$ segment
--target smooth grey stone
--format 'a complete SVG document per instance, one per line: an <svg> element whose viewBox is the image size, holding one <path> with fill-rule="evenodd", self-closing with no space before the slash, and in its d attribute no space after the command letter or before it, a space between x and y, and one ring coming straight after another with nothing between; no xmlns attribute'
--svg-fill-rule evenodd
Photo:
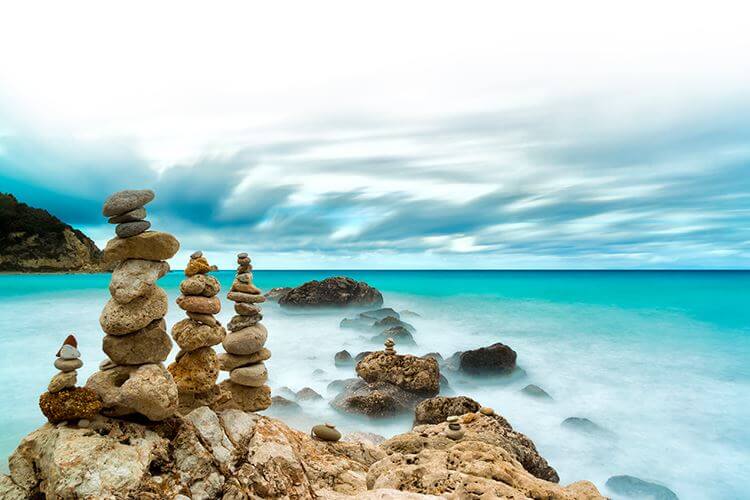
<svg viewBox="0 0 750 500"><path fill-rule="evenodd" d="M248 258L248 254L244 252L237 254L238 259L244 259Z"/></svg>
<svg viewBox="0 0 750 500"><path fill-rule="evenodd" d="M155 193L151 190L124 190L113 194L105 201L102 212L105 217L113 217L127 213L142 207L154 199Z"/></svg>
<svg viewBox="0 0 750 500"><path fill-rule="evenodd" d="M117 224L122 223L139 221L145 219L146 215L146 209L142 207L111 218L107 221L111 224Z"/></svg>
<svg viewBox="0 0 750 500"><path fill-rule="evenodd" d="M67 359L57 358L54 363L55 368L63 372L70 372L82 367L84 365L80 359Z"/></svg>
<svg viewBox="0 0 750 500"><path fill-rule="evenodd" d="M655 483L643 480L634 476L624 475L610 477L606 482L606 487L616 494L632 498L646 498L656 500L678 500L678 496L671 490L665 486Z"/></svg>
<svg viewBox="0 0 750 500"><path fill-rule="evenodd" d="M130 222L118 224L116 227L116 233L119 238L127 238L135 236L142 233L146 231L151 227L151 223L147 221L139 221L137 222Z"/></svg>
<svg viewBox="0 0 750 500"><path fill-rule="evenodd" d="M61 348L59 352L59 358L67 360L76 359L80 358L81 355L78 349L68 344L64 344Z"/></svg>
<svg viewBox="0 0 750 500"><path fill-rule="evenodd" d="M311 430L311 436L326 441L335 442L341 440L341 433L337 430L333 424L327 423L323 425L318 425L314 426Z"/></svg>
<svg viewBox="0 0 750 500"><path fill-rule="evenodd" d="M203 256L203 252L201 251L197 251L193 253L190 256L191 259L195 259L199 258Z"/></svg>

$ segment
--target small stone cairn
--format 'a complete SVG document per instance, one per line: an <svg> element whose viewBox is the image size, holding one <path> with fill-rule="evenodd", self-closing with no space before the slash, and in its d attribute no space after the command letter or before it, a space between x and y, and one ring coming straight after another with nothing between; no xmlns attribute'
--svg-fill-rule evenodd
<svg viewBox="0 0 750 500"><path fill-rule="evenodd" d="M111 224L116 224L116 236L107 243L103 253L104 263L116 264L109 287L111 296L100 317L100 324L104 332L103 349L108 357L100 365L100 369L88 379L86 386L100 395L104 406L102 414L114 417L135 414L140 414L153 421L163 420L175 414L178 404L178 391L174 380L163 364L172 348L164 319L168 308L168 300L166 292L156 285L156 281L169 271L169 266L165 261L175 255L179 249L179 242L171 234L148 230L152 224L144 220L146 213L144 206L155 198L152 190L125 190L111 195L104 203L103 214Z"/></svg>
<svg viewBox="0 0 750 500"><path fill-rule="evenodd" d="M181 349L174 362L168 368L178 386L180 401L180 412L185 414L200 406L210 406L222 397L221 392L216 384L219 373L219 363L216 353L212 347L223 342L227 332L214 316L220 312L221 306L219 298L220 284L216 278L208 274L212 269L201 251L193 253L185 270L185 278L180 285L181 294L177 300L178 306L185 311L188 317L175 324L172 329L172 337Z"/></svg>
<svg viewBox="0 0 750 500"><path fill-rule="evenodd" d="M231 406L246 411L261 411L271 406L270 389L266 383L269 375L263 362L271 357L271 352L264 347L267 338L267 329L260 323L262 316L259 304L265 301L260 289L253 285L253 279L251 261L246 253L239 253L237 260L238 265L237 274L226 298L235 303L234 307L236 314L227 325L229 332L223 342L223 347L227 351L219 356L221 369L230 372L230 378L219 385L233 396Z"/></svg>
<svg viewBox="0 0 750 500"><path fill-rule="evenodd" d="M49 421L53 423L71 420L87 420L93 418L102 408L101 400L95 392L85 388L76 388L77 374L77 369L83 366L77 346L77 341L73 335L69 335L57 353L54 365L60 371L52 377L48 386L48 391L40 396L40 408Z"/></svg>

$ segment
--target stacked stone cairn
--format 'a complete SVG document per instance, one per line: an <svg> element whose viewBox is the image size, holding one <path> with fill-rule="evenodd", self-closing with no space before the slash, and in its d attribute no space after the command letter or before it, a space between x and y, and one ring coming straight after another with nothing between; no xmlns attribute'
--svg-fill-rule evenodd
<svg viewBox="0 0 750 500"><path fill-rule="evenodd" d="M237 274L226 298L235 303L235 314L227 325L229 332L223 342L223 347L227 351L219 356L221 369L230 372L230 378L219 385L231 394L232 400L231 406L246 411L258 411L266 409L271 405L270 388L267 384L268 374L264 361L270 358L271 352L264 347L267 337L267 330L260 322L262 318L260 303L265 301L261 291L253 283L251 260L246 253L239 253L237 261L238 265Z"/></svg>
<svg viewBox="0 0 750 500"><path fill-rule="evenodd" d="M178 406L178 391L174 380L163 364L172 348L164 319L168 308L168 300L166 292L156 285L156 281L169 271L169 266L165 261L175 255L179 249L179 242L171 234L149 230L151 223L144 220L146 213L144 206L155 198L152 190L126 190L114 194L105 201L103 212L111 224L116 224L116 237L108 242L103 253L103 261L108 264L116 264L109 287L111 296L100 317L100 324L104 332L103 349L108 357L100 365L100 369L88 379L86 386L100 395L104 406L102 413L107 416L141 415L153 421L161 421L175 414Z"/></svg>
<svg viewBox="0 0 750 500"><path fill-rule="evenodd" d="M212 269L201 251L193 253L185 270L185 278L180 285L181 294L177 300L178 306L185 311L188 317L175 324L172 329L172 337L181 349L173 363L168 368L178 386L180 402L180 413L186 414L199 406L211 406L223 397L216 383L219 373L219 363L216 353L212 347L223 342L227 332L214 316L220 312L221 306L219 298L220 284L216 278L208 274Z"/></svg>
<svg viewBox="0 0 750 500"><path fill-rule="evenodd" d="M53 423L72 420L78 420L84 422L94 417L102 408L101 400L95 392L85 388L76 388L77 374L77 369L83 366L80 353L77 348L77 341L73 335L69 335L57 353L54 365L59 371L50 381L47 392L41 395L39 404L44 415Z"/></svg>

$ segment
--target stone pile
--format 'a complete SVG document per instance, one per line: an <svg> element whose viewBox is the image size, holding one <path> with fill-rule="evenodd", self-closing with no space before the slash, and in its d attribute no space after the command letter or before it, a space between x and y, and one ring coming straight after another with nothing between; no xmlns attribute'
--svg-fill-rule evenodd
<svg viewBox="0 0 750 500"><path fill-rule="evenodd" d="M227 325L229 332L223 342L223 347L227 351L219 356L221 369L230 372L230 378L219 385L232 394L232 406L247 411L258 411L266 409L271 405L270 388L266 384L268 376L264 361L270 358L271 352L264 347L267 337L267 331L261 322L262 318L260 303L266 301L260 289L253 285L252 267L247 253L240 253L237 260L238 264L237 274L227 298L235 303L235 314Z"/></svg>
<svg viewBox="0 0 750 500"><path fill-rule="evenodd" d="M40 396L40 407L44 415L53 423L70 420L92 419L100 410L102 406L101 401L97 394L90 390L76 387L77 375L77 370L83 366L77 346L77 341L73 335L69 335L57 353L54 365L59 371L50 381L47 392Z"/></svg>
<svg viewBox="0 0 750 500"><path fill-rule="evenodd" d="M219 344L225 339L226 331L214 316L220 312L221 306L219 298L220 284L216 278L208 274L212 269L201 251L192 254L185 272L186 277L180 284L181 295L177 299L178 306L185 311L188 317L175 324L171 330L172 337L180 349L175 361L168 368L178 386L180 401L180 413L186 413L199 406L212 405L221 395L216 383L219 373L219 361L212 346Z"/></svg>
<svg viewBox="0 0 750 500"><path fill-rule="evenodd" d="M175 255L179 248L179 242L169 233L149 231L150 223L144 220L146 213L144 206L155 198L152 190L126 190L114 194L105 201L103 213L116 228L117 236L108 242L103 253L105 263L116 264L109 287L111 298L100 315L100 324L104 332L103 349L109 358L100 363L100 370L88 379L86 386L100 395L104 406L102 413L108 416L140 414L155 422L176 414L178 401L177 387L171 375L163 365L172 347L164 319L168 308L168 301L166 292L156 285L156 281L169 271L169 266L165 261Z"/></svg>

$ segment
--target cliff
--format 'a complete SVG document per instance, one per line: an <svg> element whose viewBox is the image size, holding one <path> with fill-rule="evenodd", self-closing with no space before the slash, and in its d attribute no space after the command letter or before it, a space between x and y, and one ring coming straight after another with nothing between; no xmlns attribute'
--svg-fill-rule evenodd
<svg viewBox="0 0 750 500"><path fill-rule="evenodd" d="M0 193L0 271L7 272L99 272L106 269L101 262L101 252L92 240L80 231L73 228L44 210L32 207L18 201L13 195Z"/></svg>

